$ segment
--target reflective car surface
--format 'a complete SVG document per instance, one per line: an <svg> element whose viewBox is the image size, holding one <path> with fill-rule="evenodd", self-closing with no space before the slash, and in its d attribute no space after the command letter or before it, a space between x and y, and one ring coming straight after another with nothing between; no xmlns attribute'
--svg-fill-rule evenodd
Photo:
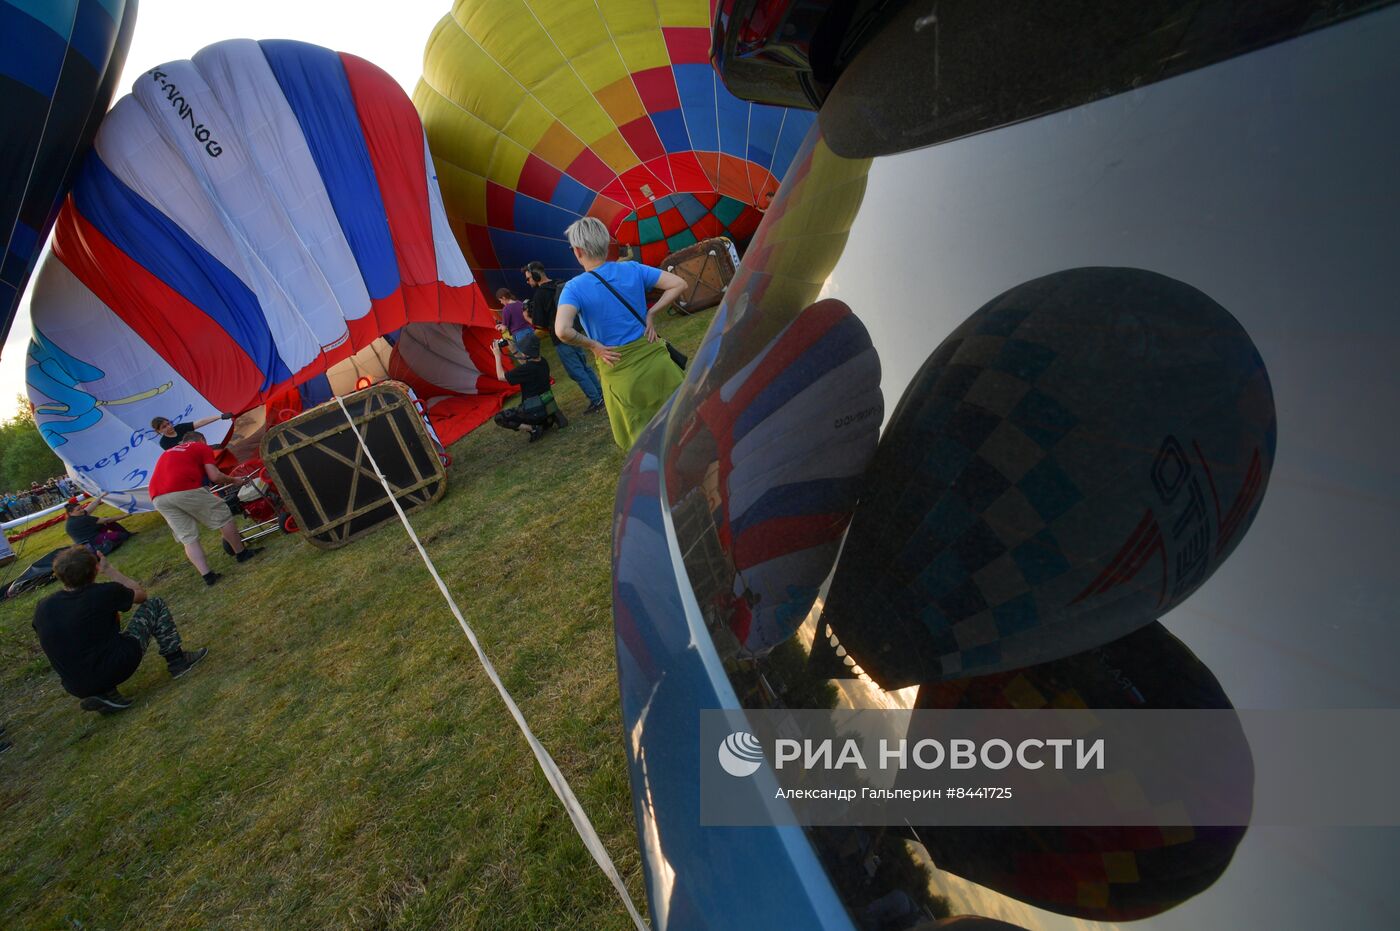
<svg viewBox="0 0 1400 931"><path fill-rule="evenodd" d="M699 821L700 708L1118 707L1280 709L1397 708L1396 484L1399 317L1391 271L1400 237L1400 7L1361 3L1290 20L1291 37L1246 41L1140 86L1080 88L988 126L952 106L924 36L939 4L910 4L872 30L834 85L675 396L631 453L619 488L614 559L619 674L637 820L654 923L663 928L951 927L1094 928L1379 928L1400 926L1400 891L1386 874L1400 858L1400 833L1391 828L937 829L706 828Z"/></svg>

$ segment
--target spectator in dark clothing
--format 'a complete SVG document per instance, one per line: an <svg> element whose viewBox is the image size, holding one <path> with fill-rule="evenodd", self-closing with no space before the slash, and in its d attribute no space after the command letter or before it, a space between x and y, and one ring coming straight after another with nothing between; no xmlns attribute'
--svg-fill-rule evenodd
<svg viewBox="0 0 1400 931"><path fill-rule="evenodd" d="M230 420L235 416L231 413L222 413L191 422L173 423L166 418L160 417L154 418L151 422L152 429L160 436L159 445L162 450L168 450L180 444L185 434L196 431L205 426L220 420Z"/></svg>
<svg viewBox="0 0 1400 931"><path fill-rule="evenodd" d="M185 651L172 617L162 598L150 598L142 586L113 568L103 556L83 547L75 546L54 557L53 571L65 589L45 598L36 606L33 624L42 648L67 691L80 699L82 709L110 713L129 707L131 703L116 687L134 674L150 641L154 639L172 677L179 678L206 655L207 647L194 652ZM120 614L136 607L124 630L120 625ZM113 581L94 584L99 570Z"/></svg>
<svg viewBox="0 0 1400 931"><path fill-rule="evenodd" d="M501 288L496 291L497 299L502 302L501 321L497 328L507 334L515 341L522 332L533 332L533 328L525 315L525 305L517 299L513 292L505 288Z"/></svg>
<svg viewBox="0 0 1400 931"><path fill-rule="evenodd" d="M555 316L561 283L549 278L542 263L535 260L522 270L528 283L535 289L526 304L526 317L533 326L547 328L559 359L569 377L577 383L590 403L583 413L591 414L605 409L599 376L593 369L585 351L560 340L554 330Z"/></svg>
<svg viewBox="0 0 1400 931"><path fill-rule="evenodd" d="M538 440L550 423L560 428L567 426L567 420L553 403L549 366L540 356L539 340L532 331L526 331L517 337L517 364L508 372L504 371L499 343L492 343L492 349L498 379L521 387L521 400L519 406L502 410L493 418L496 424L504 428L529 433L531 442Z"/></svg>
<svg viewBox="0 0 1400 931"><path fill-rule="evenodd" d="M65 532L75 544L92 546L104 554L109 554L133 535L118 523L121 518L113 517L96 518L92 514L105 498L103 494L84 505L70 500L66 506Z"/></svg>

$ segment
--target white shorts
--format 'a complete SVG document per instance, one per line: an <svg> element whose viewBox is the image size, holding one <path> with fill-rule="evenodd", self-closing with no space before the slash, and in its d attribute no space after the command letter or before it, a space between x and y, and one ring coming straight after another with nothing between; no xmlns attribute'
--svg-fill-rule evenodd
<svg viewBox="0 0 1400 931"><path fill-rule="evenodd" d="M200 524L212 529L219 529L233 520L233 515L226 503L204 487L162 494L153 500L154 506L170 526L177 541L185 545L198 540Z"/></svg>

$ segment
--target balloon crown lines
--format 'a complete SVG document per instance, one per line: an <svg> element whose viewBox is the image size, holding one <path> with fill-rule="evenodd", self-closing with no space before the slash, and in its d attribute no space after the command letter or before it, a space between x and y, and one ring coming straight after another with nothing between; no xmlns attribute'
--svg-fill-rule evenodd
<svg viewBox="0 0 1400 931"><path fill-rule="evenodd" d="M160 85L172 107L178 112L180 120L188 124L196 140L204 145L205 151L210 157L216 158L223 152L223 148L218 141L213 139L211 130L201 122L197 122L192 104L187 100L173 81L168 80L166 73L155 68L146 73Z"/></svg>

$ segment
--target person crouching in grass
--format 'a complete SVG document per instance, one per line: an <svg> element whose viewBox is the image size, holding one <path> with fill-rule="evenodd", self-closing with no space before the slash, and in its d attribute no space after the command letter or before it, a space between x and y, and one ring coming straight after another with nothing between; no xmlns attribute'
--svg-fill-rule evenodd
<svg viewBox="0 0 1400 931"><path fill-rule="evenodd" d="M179 678L207 654L207 647L193 652L185 651L171 614L162 598L150 598L142 586L112 567L102 555L85 546L73 546L54 558L53 572L65 589L41 600L36 607L33 624L43 650L67 691L80 699L82 709L110 713L129 707L132 702L116 688L135 673L149 644L154 639L172 677ZM136 608L124 630L120 623L120 614ZM95 583L99 571L113 581Z"/></svg>

